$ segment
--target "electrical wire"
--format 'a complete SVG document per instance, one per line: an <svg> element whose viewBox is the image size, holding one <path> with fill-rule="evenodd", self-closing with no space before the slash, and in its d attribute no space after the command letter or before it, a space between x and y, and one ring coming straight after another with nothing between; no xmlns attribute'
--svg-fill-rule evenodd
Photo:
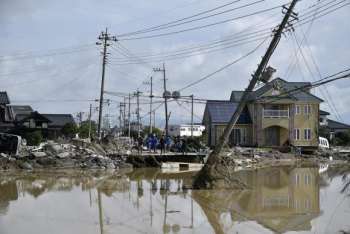
<svg viewBox="0 0 350 234"><path fill-rule="evenodd" d="M31 54L30 52L26 54L4 55L0 57L0 62L4 61L17 60L30 59L42 57L46 57L63 55L76 53L85 52L96 48L91 45L95 45L93 44L89 44L87 45L82 45L71 50L67 50L65 51L65 48L52 50L54 52L50 52L42 54L35 54L32 52ZM64 51L60 51L60 50L64 50Z"/></svg>
<svg viewBox="0 0 350 234"><path fill-rule="evenodd" d="M309 72L309 73L314 80L316 79L314 73L313 73L311 68L305 56L300 44L296 35L294 31L293 34L293 35L296 42L301 55L304 61L304 63L306 67ZM322 89L320 90L323 95L323 96L325 99L329 99L327 102L329 105L333 110L334 111L336 116L339 121L340 119L339 114L333 102L331 102L327 94L328 93L324 93Z"/></svg>
<svg viewBox="0 0 350 234"><path fill-rule="evenodd" d="M229 9L224 11L213 14L199 18L186 21L184 21L184 20L192 18L203 14L197 14L193 16L189 17L186 17L182 19L171 22L173 23L168 23L146 29L140 30L133 32L125 34L118 35L118 37L122 37L135 35L147 33L155 31L162 30L190 23L198 21L216 16L224 14L247 7L248 7L262 2L266 0L260 0L247 4L234 8ZM228 5L228 4L221 6L218 8L214 8L215 10L221 8ZM205 13L208 13L214 11L212 8L211 10L205 11ZM241 0L237 0L233 2L230 3L236 3L240 1ZM185 22L180 22L183 21Z"/></svg>
<svg viewBox="0 0 350 234"><path fill-rule="evenodd" d="M167 36L181 33L196 30L202 29L222 24L230 22L249 17L257 15L271 11L275 10L279 8L284 5L280 5L273 7L262 10L256 11L252 13L232 18L212 23L194 27L192 27L176 31L172 31L170 32L152 35L146 36L137 37L133 37L118 39L121 41L139 40L142 39L149 39L159 37Z"/></svg>
<svg viewBox="0 0 350 234"><path fill-rule="evenodd" d="M208 79L218 73L226 69L242 60L255 52L265 43L267 38L265 38L262 42L258 44L259 45L252 50L246 54L240 57L228 64L209 74L187 85L179 89L178 91L182 91L191 87L198 84L199 83L203 82L203 81Z"/></svg>
<svg viewBox="0 0 350 234"><path fill-rule="evenodd" d="M164 61L169 61L189 58L195 56L207 54L211 54L216 53L222 51L226 51L229 49L248 44L261 41L266 38L266 36L264 37L259 37L252 40L239 43L231 44L232 45L222 47L222 45L216 46L214 47L218 47L220 48L212 49L204 49L188 53L181 53L173 55L162 57L147 60L148 64L149 63L151 62L156 63ZM130 61L132 62L113 62L110 64L122 66L123 65L142 64L142 62ZM269 33L267 33L268 37L272 35Z"/></svg>

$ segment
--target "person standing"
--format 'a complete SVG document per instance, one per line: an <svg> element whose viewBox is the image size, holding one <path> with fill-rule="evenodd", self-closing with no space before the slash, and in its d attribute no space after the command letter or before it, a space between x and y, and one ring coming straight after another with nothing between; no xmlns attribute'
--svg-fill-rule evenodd
<svg viewBox="0 0 350 234"><path fill-rule="evenodd" d="M140 135L138 138L138 153L141 154L142 154L143 146L143 139Z"/></svg>
<svg viewBox="0 0 350 234"><path fill-rule="evenodd" d="M181 150L183 155L186 153L187 149L187 144L186 139L183 139L182 142L181 146Z"/></svg>
<svg viewBox="0 0 350 234"><path fill-rule="evenodd" d="M161 154L164 153L165 153L165 141L164 134L160 139L160 144Z"/></svg>
<svg viewBox="0 0 350 234"><path fill-rule="evenodd" d="M152 147L154 154L156 152L157 140L156 136L154 135L156 134L154 134L151 139L151 149Z"/></svg>
<svg viewBox="0 0 350 234"><path fill-rule="evenodd" d="M170 149L171 143L172 141L170 136L167 136L165 140L165 152L169 151Z"/></svg>

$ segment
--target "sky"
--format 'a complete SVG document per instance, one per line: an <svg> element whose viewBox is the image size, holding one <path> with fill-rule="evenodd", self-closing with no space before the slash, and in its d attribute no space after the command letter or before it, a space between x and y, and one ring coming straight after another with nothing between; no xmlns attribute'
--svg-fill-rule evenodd
<svg viewBox="0 0 350 234"><path fill-rule="evenodd" d="M0 91L7 91L13 105L28 104L41 113L73 113L84 112L87 119L90 102L93 106L93 118L97 118L96 101L99 97L101 77L101 47L95 44L100 33L107 28L111 36L116 36L119 42L110 42L108 60L105 79L105 91L127 93L132 93L139 89L145 96L149 95L150 87L147 83L153 76L155 96L161 96L163 87L162 74L152 70L165 64L168 91L176 91L239 58L238 62L194 86L181 91L181 95L193 95L198 98L207 99L228 100L232 90L241 90L245 88L267 48L271 38L266 36L243 41L235 45L220 43L210 51L193 52L187 57L183 49L236 37L241 33L276 27L283 17L281 5L289 2L285 0L240 0L234 1L184 0L172 1L150 0L125 1L109 0L50 0L0 0ZM285 32L269 64L278 71L273 75L291 81L313 81L345 69L349 67L350 43L350 29L347 24L350 18L350 6L346 5L329 14L314 19L313 14L333 5L333 9L350 3L349 0L306 0L298 2L295 11L299 13L299 22L295 22L294 32ZM313 90L313 93L325 100L321 108L332 113L331 118L350 123L350 80L340 80ZM179 101L168 103L171 114L170 123L190 123L190 104ZM110 103L104 105L104 113L109 115L112 124L116 124L119 114L119 103L124 101L123 97L104 94L106 99L110 99ZM177 21L179 25L166 28L132 36L126 34L185 18L189 21L200 18L204 19L181 24L185 21ZM130 38L157 35L215 23L220 21L228 21L213 26L174 34L130 40ZM141 96L141 114L144 122L148 123L149 99ZM196 103L194 107L195 122L201 122L205 104ZM160 106L156 111L156 126L164 126L164 106ZM224 5L228 5L194 18L186 17ZM177 57L171 56L159 57L153 54L165 54L180 53ZM135 97L131 104L133 118L135 118ZM160 99L155 99L154 109L159 106ZM310 22L303 20L307 15ZM218 12L216 16L205 18ZM141 57L152 55L156 57ZM322 6L318 11L313 11Z"/></svg>

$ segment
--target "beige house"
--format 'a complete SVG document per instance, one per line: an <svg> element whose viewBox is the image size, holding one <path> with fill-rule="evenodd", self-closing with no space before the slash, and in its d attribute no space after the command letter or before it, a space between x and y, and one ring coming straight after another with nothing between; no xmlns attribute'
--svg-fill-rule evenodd
<svg viewBox="0 0 350 234"><path fill-rule="evenodd" d="M249 101L234 128L229 141L229 145L255 146L264 147L277 147L290 144L298 147L313 148L318 146L319 112L319 108L320 104L323 100L315 96L304 88L311 84L307 82L288 82L280 78L277 78L252 92L249 96ZM204 113L203 122L208 132L208 146L215 146L224 129L235 111L242 95L244 91L233 91L229 101L208 101Z"/></svg>

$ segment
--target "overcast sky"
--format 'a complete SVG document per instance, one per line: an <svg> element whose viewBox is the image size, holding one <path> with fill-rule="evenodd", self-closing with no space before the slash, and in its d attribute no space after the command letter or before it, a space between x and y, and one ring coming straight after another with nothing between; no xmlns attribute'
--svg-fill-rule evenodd
<svg viewBox="0 0 350 234"><path fill-rule="evenodd" d="M50 0L0 0L0 90L7 91L13 104L28 104L41 113L76 113L80 111L88 112L90 100L99 98L101 71L101 58L99 48L94 44L100 32L107 27L111 35L119 35L187 17L232 1L184 0L173 1L151 0L124 1L110 0ZM308 24L295 28L295 34L303 52L303 56L299 53L297 65L288 71L289 65L294 64L297 47L293 34L286 33L269 64L277 69L276 77L281 77L291 81L311 81L332 74L349 67L350 45L350 29L348 24L350 17L350 7L348 5L332 13L315 20L312 25ZM105 90L126 93L133 92L138 88L147 95L149 87L143 83L153 76L156 95L161 95L162 84L161 73L152 73L152 68L161 66L164 60L168 82L168 90L172 91L177 90L254 50L261 41L256 41L227 49L223 44L215 52L198 54L190 57L173 60L166 59L141 64L117 65L125 57L118 52L119 44L114 44L117 49L109 48L110 56L107 68ZM206 28L154 38L135 40L124 40L129 37L118 37L122 45L136 55L165 53L233 36L245 29L256 30L277 25L283 16L280 7L270 11ZM208 99L228 99L232 90L240 90L247 86L250 78L271 40L267 39L259 49L234 65L197 85L182 91L183 96L193 94L197 97ZM255 0L242 0L209 14L220 12L252 3L253 5L195 22L135 36L145 36L175 31L225 20L281 5L288 1L278 0L267 0L259 2ZM350 124L350 80L344 80L329 84L324 88L312 91L326 101L322 106L323 110L332 111L329 106L332 102L344 121ZM172 122L190 122L189 104L174 102L170 104ZM106 105L105 112L110 114L113 120L117 120L118 104L123 98L105 95L112 100L110 107ZM299 2L296 9L301 15L319 0L305 0ZM195 104L195 122L201 121L204 104ZM347 4L350 0L320 0L321 4ZM157 110L157 124L162 125L164 120L163 107ZM147 115L149 105L142 105L141 116ZM321 75L316 71L316 63ZM305 33L307 40L303 40ZM97 103L92 102L95 107Z"/></svg>

